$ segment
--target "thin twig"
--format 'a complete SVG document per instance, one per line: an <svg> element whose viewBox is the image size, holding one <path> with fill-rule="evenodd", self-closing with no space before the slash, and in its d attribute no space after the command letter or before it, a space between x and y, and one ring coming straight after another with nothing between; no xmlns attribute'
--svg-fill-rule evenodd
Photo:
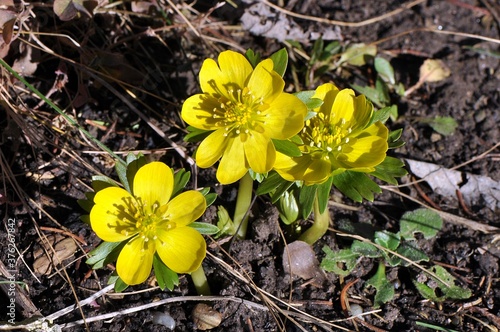
<svg viewBox="0 0 500 332"><path fill-rule="evenodd" d="M398 14L403 11L413 7L421 3L425 2L425 0L416 0L407 4L406 4L399 8L392 11L376 17L362 21L358 22L349 22L334 20L327 19L318 17L299 14L285 9L274 4L266 0L261 1L270 7L271 7L289 16L306 20L327 24L332 25L348 27L360 27L372 24Z"/></svg>

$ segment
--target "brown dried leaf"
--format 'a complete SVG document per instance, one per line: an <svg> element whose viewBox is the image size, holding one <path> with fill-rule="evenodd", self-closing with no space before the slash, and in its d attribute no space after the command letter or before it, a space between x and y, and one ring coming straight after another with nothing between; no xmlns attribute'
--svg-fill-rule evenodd
<svg viewBox="0 0 500 332"><path fill-rule="evenodd" d="M95 8L98 4L98 2L93 0L55 0L53 7L55 14L63 21L68 21L76 17L81 13L83 13L92 18L92 13Z"/></svg>
<svg viewBox="0 0 500 332"><path fill-rule="evenodd" d="M25 50L19 58L15 60L12 66L13 69L22 76L29 76L33 75L37 68L37 64L36 62L32 62L32 47L30 46L26 46Z"/></svg>
<svg viewBox="0 0 500 332"><path fill-rule="evenodd" d="M442 80L450 76L451 72L449 68L445 64L443 61L434 59L426 59L420 68L420 81L431 82L437 82Z"/></svg>

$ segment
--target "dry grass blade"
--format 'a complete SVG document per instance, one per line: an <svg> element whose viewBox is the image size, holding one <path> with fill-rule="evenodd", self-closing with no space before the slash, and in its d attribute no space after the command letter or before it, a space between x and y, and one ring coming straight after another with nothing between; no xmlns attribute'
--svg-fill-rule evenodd
<svg viewBox="0 0 500 332"><path fill-rule="evenodd" d="M306 20L313 21L326 24L333 25L356 28L372 24L388 18L392 16L396 15L403 11L411 8L426 1L424 0L416 0L402 6L401 7L390 12L373 18L358 22L347 22L335 20L331 20L323 18L299 14L289 11L278 6L266 0L262 0L262 2L271 7L290 16Z"/></svg>

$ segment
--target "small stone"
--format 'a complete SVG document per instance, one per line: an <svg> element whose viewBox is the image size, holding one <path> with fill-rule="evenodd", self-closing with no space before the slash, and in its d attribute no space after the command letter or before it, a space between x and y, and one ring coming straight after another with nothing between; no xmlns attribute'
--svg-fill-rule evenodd
<svg viewBox="0 0 500 332"><path fill-rule="evenodd" d="M215 310L210 306L203 303L199 303L194 307L192 314L194 324L196 329L201 330L209 330L219 326L222 320L222 316L219 312Z"/></svg>

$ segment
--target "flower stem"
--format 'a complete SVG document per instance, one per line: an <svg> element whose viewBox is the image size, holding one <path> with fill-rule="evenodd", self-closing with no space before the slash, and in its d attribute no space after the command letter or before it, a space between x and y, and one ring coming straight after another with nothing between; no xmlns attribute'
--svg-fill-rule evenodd
<svg viewBox="0 0 500 332"><path fill-rule="evenodd" d="M191 273L191 277L196 289L198 294L207 296L211 295L211 291L208 282L202 265L200 265L200 267L196 270L192 272Z"/></svg>
<svg viewBox="0 0 500 332"><path fill-rule="evenodd" d="M240 179L238 193L233 221L234 225L238 230L237 235L240 239L244 239L246 235L248 223L248 217L247 212L251 206L251 202L253 193L253 180L248 172L241 180Z"/></svg>
<svg viewBox="0 0 500 332"><path fill-rule="evenodd" d="M318 196L316 195L313 208L314 210L314 221L313 225L302 234L298 239L312 245L318 240L325 234L328 229L330 222L330 218L329 209L327 208L321 214L319 207Z"/></svg>

